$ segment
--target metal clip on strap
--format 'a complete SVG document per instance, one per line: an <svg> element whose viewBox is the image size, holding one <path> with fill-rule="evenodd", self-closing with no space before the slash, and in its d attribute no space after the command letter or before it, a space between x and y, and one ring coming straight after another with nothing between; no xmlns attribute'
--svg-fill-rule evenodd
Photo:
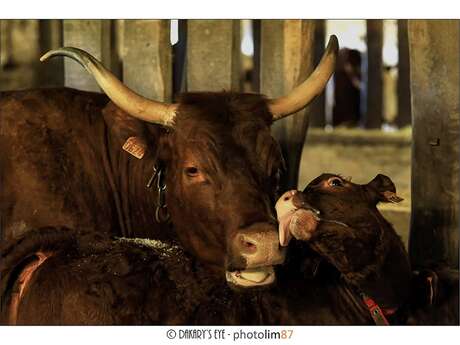
<svg viewBox="0 0 460 345"><path fill-rule="evenodd" d="M153 172L152 175L149 180L146 186L147 188L151 188L152 185L158 174L158 170L156 166L154 164L153 168Z"/></svg>
<svg viewBox="0 0 460 345"><path fill-rule="evenodd" d="M168 222L170 218L167 209L165 194L167 189L163 170L159 167L155 165L153 168L153 173L149 180L147 184L147 188L151 188L152 184L156 179L157 199L154 216L156 222L161 223Z"/></svg>
<svg viewBox="0 0 460 345"><path fill-rule="evenodd" d="M361 295L363 301L367 307L369 311L372 318L376 325L382 325L386 326L390 325L390 324L386 318L382 310L376 302L371 298L363 293Z"/></svg>

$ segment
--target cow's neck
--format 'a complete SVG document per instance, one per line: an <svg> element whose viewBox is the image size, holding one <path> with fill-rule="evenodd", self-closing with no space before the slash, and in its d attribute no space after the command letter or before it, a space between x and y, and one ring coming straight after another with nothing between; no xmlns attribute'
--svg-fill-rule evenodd
<svg viewBox="0 0 460 345"><path fill-rule="evenodd" d="M138 237L162 240L170 239L171 233L169 224L156 222L154 217L157 200L157 192L155 188L147 188L148 179L152 176L153 168L157 160L158 148L158 136L146 152L142 159L138 159L128 153L121 148L120 141L109 132L108 135L108 158L109 162L106 172L109 182L114 186L111 186L121 235L125 237Z"/></svg>
<svg viewBox="0 0 460 345"><path fill-rule="evenodd" d="M345 282L358 297L363 293L373 299L383 309L397 309L403 306L407 301L411 271L407 253L401 240L386 221L376 213L376 229L355 229L351 227L337 231L336 235L327 240L320 240L311 242L311 247L321 255L325 260L330 262L341 274ZM381 233L374 247L370 241L358 238L356 234L367 233Z"/></svg>
<svg viewBox="0 0 460 345"><path fill-rule="evenodd" d="M402 242L395 232L389 230L384 232L386 238L381 238L382 242L378 243L374 250L377 254L374 259L365 266L358 270L353 270L343 273L345 279L358 294L363 294L369 297L378 304L381 308L389 310L393 309L395 310L400 308L407 303L411 272L410 265L407 253Z"/></svg>
<svg viewBox="0 0 460 345"><path fill-rule="evenodd" d="M285 322L295 316L299 324L375 324L369 307L365 303L364 297L368 297L377 304L390 324L399 324L404 321L404 314L407 301L407 293L408 285L404 268L399 272L391 271L403 265L392 262L386 260L379 273L379 278L375 281L369 276L357 285L356 277L352 274L357 272L340 273L335 266L327 262L324 257L312 276L308 262L315 259L315 255L305 258L300 268L290 272L288 276L280 276L279 282L288 281L287 286L282 286L282 294L288 291L296 291L300 296L289 296L284 299L288 305L284 307L288 310L299 310L295 315L289 314L287 320L281 320ZM313 299L303 298L312 294L317 297ZM390 252L387 257L394 257L397 253ZM303 272L306 276L298 278L299 272ZM355 280L350 284L350 275ZM307 270L303 269L307 263Z"/></svg>
<svg viewBox="0 0 460 345"><path fill-rule="evenodd" d="M375 272L368 274L366 278L354 285L362 292L373 299L381 307L387 309L397 309L401 308L407 303L408 299L409 287L411 274L409 260L406 252L400 240L396 241L392 241L387 249L385 258L381 265L375 267ZM346 278L352 275L352 273L344 277ZM357 275L353 274L354 279Z"/></svg>

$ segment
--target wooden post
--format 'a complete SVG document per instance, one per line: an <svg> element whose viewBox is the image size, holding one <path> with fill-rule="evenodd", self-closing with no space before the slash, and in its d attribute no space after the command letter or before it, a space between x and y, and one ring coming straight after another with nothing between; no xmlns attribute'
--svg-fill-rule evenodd
<svg viewBox="0 0 460 345"><path fill-rule="evenodd" d="M240 32L240 25L239 20L188 20L187 23L187 90L192 91L215 91L229 90L239 91L240 48L239 44Z"/></svg>
<svg viewBox="0 0 460 345"><path fill-rule="evenodd" d="M124 27L123 72L123 80L126 85L145 97L160 101L171 101L172 93L172 50L170 42L170 25L169 20L125 20Z"/></svg>
<svg viewBox="0 0 460 345"><path fill-rule="evenodd" d="M311 114L309 120L309 126L314 127L324 128L326 123L325 104L325 93L322 93L312 102L311 107ZM315 21L314 51L314 65L316 66L319 62L325 50L325 19Z"/></svg>
<svg viewBox="0 0 460 345"><path fill-rule="evenodd" d="M62 20L39 20L39 43L40 55L44 55L47 51L58 48L63 46L62 31ZM64 59L50 59L50 60L39 66L39 78L41 87L49 87L64 86Z"/></svg>
<svg viewBox="0 0 460 345"><path fill-rule="evenodd" d="M16 67L24 67L38 64L39 47L38 36L39 32L38 27L38 20L32 19L17 19L13 20L8 20L9 32L9 37L10 41L9 45L10 65ZM31 74L35 74L35 70L30 73ZM28 77L30 80L34 78Z"/></svg>
<svg viewBox="0 0 460 345"><path fill-rule="evenodd" d="M262 20L260 27L260 92L272 98L287 94L310 74L314 67L314 42L315 20ZM305 109L273 124L272 129L273 134L280 144L286 161L288 170L282 181L282 188L297 188L301 155L305 140L308 124L308 117L311 112L311 105Z"/></svg>
<svg viewBox="0 0 460 345"><path fill-rule="evenodd" d="M63 40L64 46L73 46L85 50L98 59L107 67L110 68L111 44L110 36L111 30L111 24L110 20L63 20ZM90 91L100 91L100 90L93 77L84 71L76 62L69 59L64 59L65 82L65 86Z"/></svg>
<svg viewBox="0 0 460 345"><path fill-rule="evenodd" d="M186 63L187 41L187 20L178 20L178 37L179 41L173 46L173 57L174 55L173 64L173 93L174 97L184 91L185 91L186 79L185 71L186 69Z"/></svg>
<svg viewBox="0 0 460 345"><path fill-rule="evenodd" d="M261 53L261 43L260 45L261 37L261 20L253 20L252 28L253 30L254 51L253 62L253 70L252 87L255 92L260 92L261 88L260 87L260 79L261 57L260 59Z"/></svg>
<svg viewBox="0 0 460 345"><path fill-rule="evenodd" d="M0 20L0 68L4 68L3 67L8 65L11 61L11 38L10 25L8 20Z"/></svg>
<svg viewBox="0 0 460 345"><path fill-rule="evenodd" d="M367 104L364 122L365 128L381 128L383 120L383 62L382 58L383 36L383 20L366 20L367 30L367 78L366 82L367 88Z"/></svg>
<svg viewBox="0 0 460 345"><path fill-rule="evenodd" d="M411 110L410 87L409 55L409 45L408 40L407 19L398 20L398 81L397 87L398 101L398 112L396 120L396 125L400 128L411 124Z"/></svg>
<svg viewBox="0 0 460 345"><path fill-rule="evenodd" d="M459 268L459 194L460 150L459 79L459 46L459 20L409 20L408 27L409 36L410 70L413 122L412 167L412 203L411 226L409 245L410 257L415 268L430 263L445 263L454 268Z"/></svg>

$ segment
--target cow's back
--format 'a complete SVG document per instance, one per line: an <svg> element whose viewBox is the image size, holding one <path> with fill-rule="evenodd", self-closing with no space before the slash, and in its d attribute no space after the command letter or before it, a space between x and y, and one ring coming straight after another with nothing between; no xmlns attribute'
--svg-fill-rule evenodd
<svg viewBox="0 0 460 345"><path fill-rule="evenodd" d="M110 202L110 188L104 173L104 166L107 162L106 126L101 112L108 101L105 95L62 88L5 92L0 94L0 238L12 238L31 228L51 225L84 228L96 226L100 231L116 228L110 221L113 217L113 207Z"/></svg>
<svg viewBox="0 0 460 345"><path fill-rule="evenodd" d="M92 231L88 232L80 232L75 229L48 227L33 230L16 239L3 242L0 246L0 324L47 325L108 325L175 324L185 324L194 319L194 312L199 304L209 299L210 291L214 290L221 291L224 281L216 280L214 274L188 256L180 247L172 243L153 240L118 238Z"/></svg>

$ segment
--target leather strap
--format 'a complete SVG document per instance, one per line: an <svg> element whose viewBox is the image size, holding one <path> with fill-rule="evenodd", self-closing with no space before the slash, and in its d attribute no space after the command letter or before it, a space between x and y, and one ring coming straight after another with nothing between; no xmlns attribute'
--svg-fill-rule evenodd
<svg viewBox="0 0 460 345"><path fill-rule="evenodd" d="M367 307L371 316L377 326L378 325L386 326L390 325L386 317L395 313L397 309L388 309L382 310L378 304L371 298L363 293L361 293L361 296L363 301Z"/></svg>

